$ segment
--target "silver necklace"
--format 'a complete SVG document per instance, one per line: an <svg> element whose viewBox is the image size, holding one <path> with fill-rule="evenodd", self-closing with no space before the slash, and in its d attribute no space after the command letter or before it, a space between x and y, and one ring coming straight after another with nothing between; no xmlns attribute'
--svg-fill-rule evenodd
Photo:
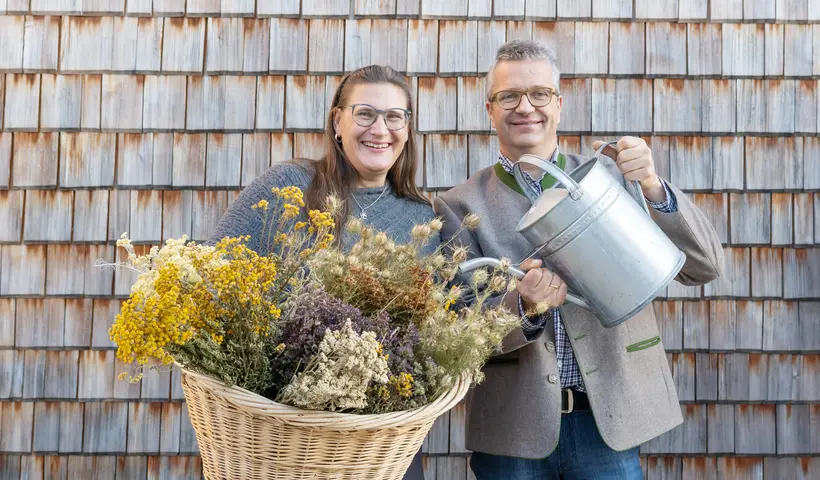
<svg viewBox="0 0 820 480"><path fill-rule="evenodd" d="M352 193L351 196L361 210L359 217L364 220L368 219L367 215L366 210L376 204L386 191L387 187L387 183L379 196L376 200L366 207L362 207L362 206L355 197Z"/></svg>

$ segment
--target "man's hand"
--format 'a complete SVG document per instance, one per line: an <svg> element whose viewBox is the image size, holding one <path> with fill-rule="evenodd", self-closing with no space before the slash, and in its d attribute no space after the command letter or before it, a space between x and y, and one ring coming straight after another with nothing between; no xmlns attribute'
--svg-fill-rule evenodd
<svg viewBox="0 0 820 480"><path fill-rule="evenodd" d="M639 181L645 197L649 200L655 202L660 202L666 199L666 192L656 172L651 150L644 140L636 137L624 136L619 139L616 145L607 146L602 153L615 161L619 169L628 181ZM592 147L597 151L604 142L595 140Z"/></svg>
<svg viewBox="0 0 820 480"><path fill-rule="evenodd" d="M545 304L551 307L556 307L564 303L567 293L567 285L559 276L544 268L540 268L542 263L541 259L528 259L521 264L521 269L527 272L523 279L517 281L517 290L521 296L526 310L532 310L539 304Z"/></svg>

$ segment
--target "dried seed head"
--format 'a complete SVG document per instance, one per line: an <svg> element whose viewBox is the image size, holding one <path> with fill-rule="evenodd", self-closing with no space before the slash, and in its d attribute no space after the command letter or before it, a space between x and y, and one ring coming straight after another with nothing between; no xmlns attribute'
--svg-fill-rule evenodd
<svg viewBox="0 0 820 480"><path fill-rule="evenodd" d="M463 218L462 225L469 230L473 230L479 226L480 220L478 216L474 213L470 213Z"/></svg>
<svg viewBox="0 0 820 480"><path fill-rule="evenodd" d="M429 224L429 226L432 230L437 232L441 230L443 227L443 223L441 219L436 218L432 220L431 220Z"/></svg>
<svg viewBox="0 0 820 480"><path fill-rule="evenodd" d="M468 255L468 251L467 247L458 247L454 249L453 256L453 261L457 263L461 263L467 260Z"/></svg>

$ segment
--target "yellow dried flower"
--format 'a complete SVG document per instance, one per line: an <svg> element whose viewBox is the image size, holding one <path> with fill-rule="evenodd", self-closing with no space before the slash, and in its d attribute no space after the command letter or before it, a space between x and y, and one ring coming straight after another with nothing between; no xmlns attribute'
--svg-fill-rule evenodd
<svg viewBox="0 0 820 480"><path fill-rule="evenodd" d="M261 200L251 207L253 209L258 209L267 210L269 205L268 201L263 199L264 200Z"/></svg>

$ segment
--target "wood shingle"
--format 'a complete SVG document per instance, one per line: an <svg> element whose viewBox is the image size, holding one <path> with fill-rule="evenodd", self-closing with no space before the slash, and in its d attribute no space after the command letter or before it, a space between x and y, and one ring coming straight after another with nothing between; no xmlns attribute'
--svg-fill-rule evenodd
<svg viewBox="0 0 820 480"><path fill-rule="evenodd" d="M609 25L608 54L608 74L613 75L639 75L645 72L645 24L625 22L614 22ZM631 9L631 1L628 9Z"/></svg>
<svg viewBox="0 0 820 480"><path fill-rule="evenodd" d="M65 325L64 344L65 348L88 348L91 344L91 337L93 321L93 300L89 298L70 298L65 300L65 314L64 321Z"/></svg>
<svg viewBox="0 0 820 480"><path fill-rule="evenodd" d="M410 19L408 25L407 56L407 64L405 69L408 74L435 74L437 69L439 26L438 21L431 20ZM346 70L350 70L354 66L362 66L371 62L369 56L371 37L370 29L365 30L360 27L361 20L355 23L356 32L360 32L358 36L347 36L346 48L352 44L350 53L345 53ZM483 40L489 42L491 37L496 44L498 36L485 35L484 29L491 25L499 25L503 28L503 23L497 22L480 22L479 27L479 34ZM478 63L479 71L482 71L482 60L487 54L486 49L480 49L478 56ZM347 65L349 55L353 56L351 66ZM348 33L352 24L348 23Z"/></svg>
<svg viewBox="0 0 820 480"><path fill-rule="evenodd" d="M166 18L164 22L162 50L162 71L177 73L198 73L203 72L205 51L205 41L206 19L187 17L185 18Z"/></svg>
<svg viewBox="0 0 820 480"><path fill-rule="evenodd" d="M764 43L765 30L763 25L745 24L722 24L723 56L722 75L727 76L764 76L765 56Z"/></svg>
<svg viewBox="0 0 820 480"><path fill-rule="evenodd" d="M776 137L745 137L746 183L747 190L769 190L798 189L802 187L803 160L802 155L802 143L796 142L794 138ZM769 161L773 158L779 158L783 161L777 163Z"/></svg>
<svg viewBox="0 0 820 480"><path fill-rule="evenodd" d="M575 22L538 22L533 29L533 40L541 42L558 54L558 61L559 69L562 74L570 74L574 73L576 68L574 55L568 52L575 52Z"/></svg>
<svg viewBox="0 0 820 480"><path fill-rule="evenodd" d="M141 131L143 123L144 82L144 75L102 75L102 102L101 125L102 130L131 131Z"/></svg>
<svg viewBox="0 0 820 480"><path fill-rule="evenodd" d="M314 19L310 21L308 29L309 33L308 43L309 47L308 56L309 61L308 70L312 73L340 73L344 68L344 38L345 32L344 19Z"/></svg>
<svg viewBox="0 0 820 480"><path fill-rule="evenodd" d="M36 131L38 127L40 100L41 75L37 74L6 74L4 117L4 129L11 131Z"/></svg>
<svg viewBox="0 0 820 480"><path fill-rule="evenodd" d="M83 453L125 453L127 443L128 403L122 402L90 402L85 405L83 449Z"/></svg>
<svg viewBox="0 0 820 480"><path fill-rule="evenodd" d="M657 23L647 23L646 30L646 75L651 76L681 76L687 74L687 53L686 24L666 23L659 22Z"/></svg>
<svg viewBox="0 0 820 480"><path fill-rule="evenodd" d="M83 77L79 75L59 75L43 74L41 79L42 97L40 108L40 127L42 131L67 130L78 130L81 125L81 115L83 84Z"/></svg>
<svg viewBox="0 0 820 480"><path fill-rule="evenodd" d="M79 132L81 133L60 133L60 186L69 188L74 187L101 187L113 185L114 174L116 135L112 133Z"/></svg>
<svg viewBox="0 0 820 480"><path fill-rule="evenodd" d="M264 173L269 167L271 163L271 135L266 133L243 134L242 156L240 182L240 186L244 187L248 185L255 179Z"/></svg>
<svg viewBox="0 0 820 480"><path fill-rule="evenodd" d="M2 245L0 249L1 260L0 261L0 295L44 295L45 289L46 249L44 245Z"/></svg>
<svg viewBox="0 0 820 480"><path fill-rule="evenodd" d="M700 132L702 128L702 109L701 105L702 91L702 82L698 80L664 79L657 79L653 81L654 89L654 103L653 110L654 130L655 134L678 133L691 133Z"/></svg>
<svg viewBox="0 0 820 480"><path fill-rule="evenodd" d="M712 154L712 143L708 137L672 137L670 141L670 180L681 189L694 190L712 190L713 161Z"/></svg>
<svg viewBox="0 0 820 480"><path fill-rule="evenodd" d="M143 100L141 118L143 131L149 131L153 130L160 131L181 130L185 128L185 110L187 103L186 77L175 75L146 75L144 79L144 90L141 94Z"/></svg>
<svg viewBox="0 0 820 480"><path fill-rule="evenodd" d="M13 134L9 132L0 132L0 189L8 189L10 180L11 169ZM0 91L2 91L2 85L0 85Z"/></svg>
<svg viewBox="0 0 820 480"><path fill-rule="evenodd" d="M81 128L91 130L99 130L100 128L102 81L102 75L83 75L83 87L81 113Z"/></svg>
<svg viewBox="0 0 820 480"><path fill-rule="evenodd" d="M425 165L425 187L429 189L449 188L462 183L466 180L467 172L467 137L463 135L425 135L425 148L427 153Z"/></svg>
<svg viewBox="0 0 820 480"><path fill-rule="evenodd" d="M784 299L790 299L815 298L820 296L820 248L785 248L784 253Z"/></svg>
<svg viewBox="0 0 820 480"><path fill-rule="evenodd" d="M455 131L458 123L457 108L457 99L458 83L456 78L421 77L419 81L418 106L417 112L418 130L422 132L446 132Z"/></svg>
<svg viewBox="0 0 820 480"><path fill-rule="evenodd" d="M111 70L113 53L114 35L114 17L90 17L62 16L59 71L69 73L77 73L81 72L94 73L101 73Z"/></svg>
<svg viewBox="0 0 820 480"><path fill-rule="evenodd" d="M206 134L174 134L173 141L173 162L172 185L178 187L189 187L204 186L205 180L206 150Z"/></svg>
<svg viewBox="0 0 820 480"><path fill-rule="evenodd" d="M609 24L605 22L577 22L576 26L575 39L575 73L582 75L608 74L610 38ZM625 64L619 57L612 60ZM630 60L630 65L634 65L634 59Z"/></svg>
<svg viewBox="0 0 820 480"><path fill-rule="evenodd" d="M270 24L270 46L269 69L271 73L303 73L307 71L308 63L308 21L299 19L272 18Z"/></svg>
<svg viewBox="0 0 820 480"><path fill-rule="evenodd" d="M782 279L783 268L782 263L783 258L782 249L776 248L753 248L751 252L752 256L751 273L751 295L754 297L773 297L777 298L782 296L782 288L783 284Z"/></svg>
<svg viewBox="0 0 820 480"><path fill-rule="evenodd" d="M9 72L22 72L23 64L24 44L25 16L0 16L0 42L4 47L0 55L0 73Z"/></svg>
<svg viewBox="0 0 820 480"><path fill-rule="evenodd" d="M749 277L750 279L750 252L748 248L724 248L724 261L725 273L715 280L704 285L704 295L708 297L748 297L750 288Z"/></svg>
<svg viewBox="0 0 820 480"><path fill-rule="evenodd" d="M0 190L0 224L6 227L0 232L0 242L5 243L18 243L21 238L23 223L24 201L24 191L20 190L11 191L7 190Z"/></svg>
<svg viewBox="0 0 820 480"><path fill-rule="evenodd" d="M814 80L801 80L796 82L795 87L795 134L812 134L818 131L818 111L820 111L818 107L818 82Z"/></svg>
<svg viewBox="0 0 820 480"><path fill-rule="evenodd" d="M215 130L238 131L253 129L255 117L256 87L256 79L251 76L193 76L188 78L187 94L188 104L186 126L189 131L211 131Z"/></svg>
<svg viewBox="0 0 820 480"><path fill-rule="evenodd" d="M232 134L210 133L208 139L206 161L206 187L238 187L240 183L241 167L241 162L237 160L242 158L242 134Z"/></svg>
<svg viewBox="0 0 820 480"><path fill-rule="evenodd" d="M719 190L739 191L743 189L744 183L744 143L742 137L714 137L712 142L713 182L712 189Z"/></svg>
<svg viewBox="0 0 820 480"><path fill-rule="evenodd" d="M40 71L51 72L56 71L58 66L60 21L59 17L35 17L26 17L25 24L23 58L23 69L27 72Z"/></svg>
<svg viewBox="0 0 820 480"><path fill-rule="evenodd" d="M408 33L409 29L407 20L397 20L375 19L373 22L373 30L379 34L371 37L370 56L371 54L371 64L375 64L389 66L398 71L406 71L408 63Z"/></svg>
<svg viewBox="0 0 820 480"><path fill-rule="evenodd" d="M441 20L439 24L439 57L438 72L443 75L468 74L476 72L478 63L478 23L474 21L461 21Z"/></svg>
<svg viewBox="0 0 820 480"><path fill-rule="evenodd" d="M687 27L687 71L690 76L716 76L722 74L722 29L720 24L696 23L689 23Z"/></svg>
<svg viewBox="0 0 820 480"><path fill-rule="evenodd" d="M740 244L767 244L771 242L771 232L770 221L772 208L771 203L771 195L766 193L754 193L736 194L732 193L730 197L731 223L731 243L735 245Z"/></svg>
<svg viewBox="0 0 820 480"><path fill-rule="evenodd" d="M598 133L618 133L628 125L632 135L652 131L652 84L650 79L592 79L592 131Z"/></svg>
<svg viewBox="0 0 820 480"><path fill-rule="evenodd" d="M784 68L784 57L785 53L784 48L784 25L770 24L764 25L765 60L764 73L768 77L782 76Z"/></svg>

